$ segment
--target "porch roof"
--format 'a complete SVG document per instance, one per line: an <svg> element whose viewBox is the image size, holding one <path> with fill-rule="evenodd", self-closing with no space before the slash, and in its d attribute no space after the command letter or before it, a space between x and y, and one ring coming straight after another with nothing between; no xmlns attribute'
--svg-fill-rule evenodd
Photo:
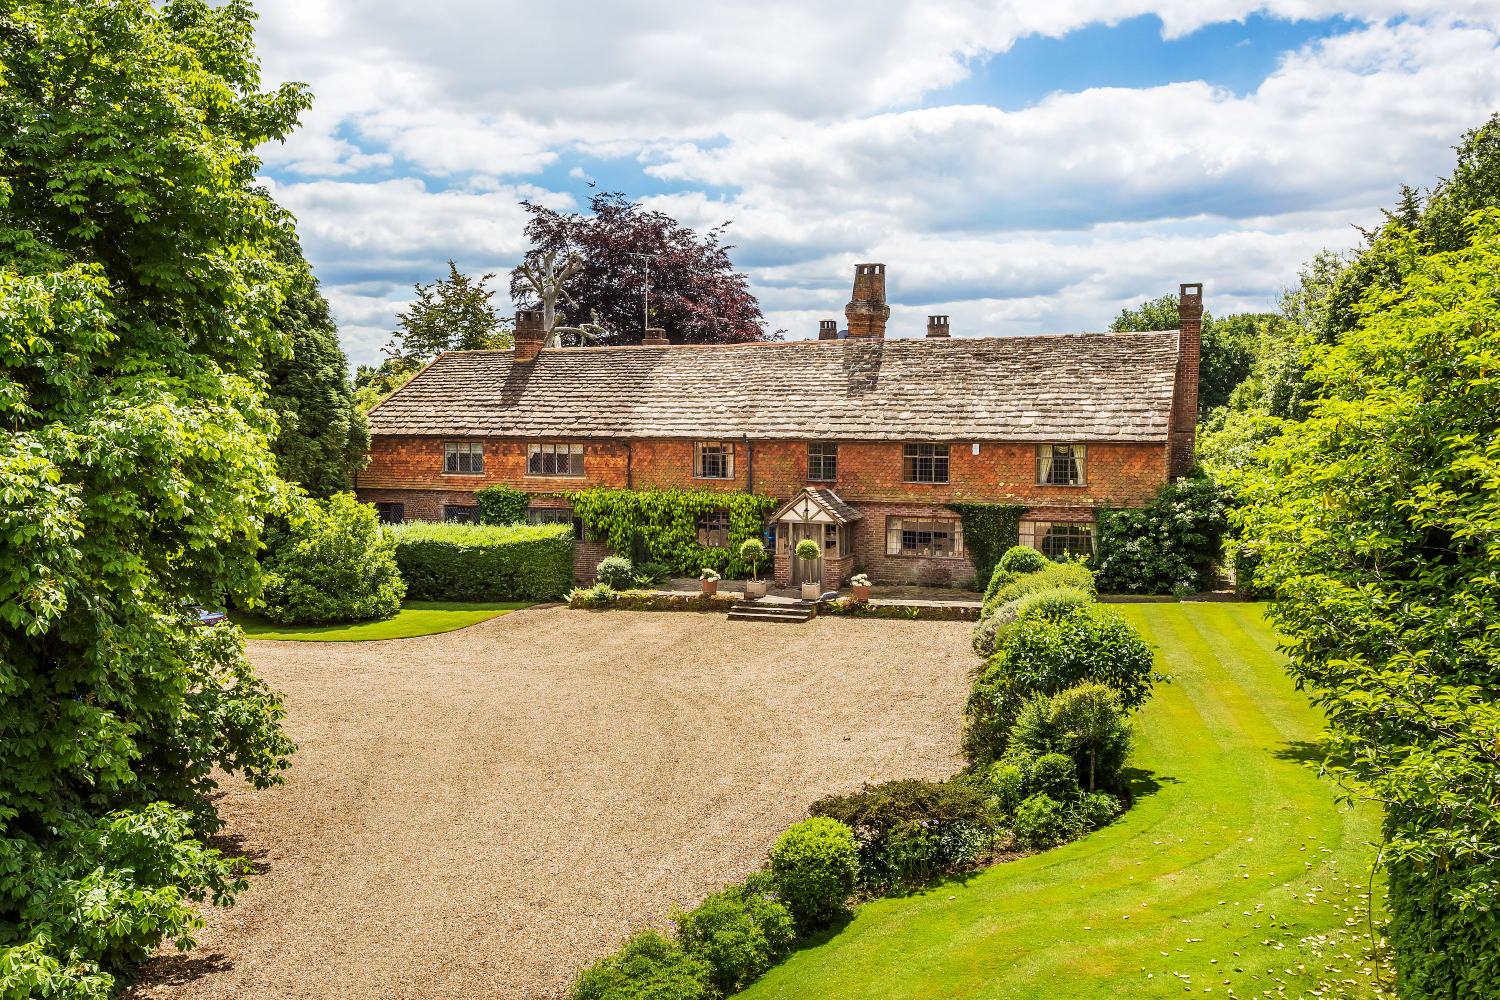
<svg viewBox="0 0 1500 1000"><path fill-rule="evenodd" d="M806 488L774 514L771 520L778 522L847 524L862 518L862 513L842 500L832 490L820 488Z"/></svg>

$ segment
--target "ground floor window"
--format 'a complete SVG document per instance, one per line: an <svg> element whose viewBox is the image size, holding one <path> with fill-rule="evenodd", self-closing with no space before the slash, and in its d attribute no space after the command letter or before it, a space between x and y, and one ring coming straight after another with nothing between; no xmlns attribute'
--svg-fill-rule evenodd
<svg viewBox="0 0 1500 1000"><path fill-rule="evenodd" d="M384 524L400 524L405 522L404 509L404 502L385 502L379 501L374 504L379 521Z"/></svg>
<svg viewBox="0 0 1500 1000"><path fill-rule="evenodd" d="M951 558L961 557L963 553L961 522L956 518L888 517L887 522L887 534L886 555L891 556L909 556Z"/></svg>
<svg viewBox="0 0 1500 1000"><path fill-rule="evenodd" d="M1075 555L1088 555L1093 553L1093 524L1085 522L1057 522L1023 521L1020 525L1020 544L1036 548L1051 559L1060 559Z"/></svg>
<svg viewBox="0 0 1500 1000"><path fill-rule="evenodd" d="M574 515L571 508L541 507L530 507L527 511L527 522L534 524L568 524L572 526L575 540L582 540L583 536L582 520Z"/></svg>
<svg viewBox="0 0 1500 1000"><path fill-rule="evenodd" d="M479 508L474 505L460 505L448 504L443 506L443 518L445 522L456 523L468 523L475 524L479 523Z"/></svg>
<svg viewBox="0 0 1500 1000"><path fill-rule="evenodd" d="M699 517L697 524L697 541L701 546L728 548L730 535L730 516L728 510L713 510Z"/></svg>

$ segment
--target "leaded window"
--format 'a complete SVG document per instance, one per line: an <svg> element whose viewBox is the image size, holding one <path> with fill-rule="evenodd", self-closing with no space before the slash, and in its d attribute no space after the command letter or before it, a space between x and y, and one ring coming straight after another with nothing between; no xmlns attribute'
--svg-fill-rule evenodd
<svg viewBox="0 0 1500 1000"><path fill-rule="evenodd" d="M1061 559L1076 556L1093 554L1093 524L1085 522L1059 522L1021 521L1019 543L1036 549L1052 559Z"/></svg>
<svg viewBox="0 0 1500 1000"><path fill-rule="evenodd" d="M1037 455L1037 483L1043 485L1084 485L1086 481L1086 445L1075 445L1054 444L1038 446Z"/></svg>
<svg viewBox="0 0 1500 1000"><path fill-rule="evenodd" d="M730 530L730 517L729 510L712 510L700 516L697 522L697 541L702 546L726 548L729 546Z"/></svg>
<svg viewBox="0 0 1500 1000"><path fill-rule="evenodd" d="M945 444L906 444L903 450L903 479L908 482L931 483L947 483L949 479L949 446Z"/></svg>
<svg viewBox="0 0 1500 1000"><path fill-rule="evenodd" d="M400 524L404 522L404 502L395 502L379 501L374 504L379 521L384 524Z"/></svg>
<svg viewBox="0 0 1500 1000"><path fill-rule="evenodd" d="M463 475L481 475L484 471L484 454L482 442L446 442L444 446L444 474Z"/></svg>
<svg viewBox="0 0 1500 1000"><path fill-rule="evenodd" d="M816 482L834 482L837 477L837 457L838 447L836 443L826 442L815 442L808 445L808 480Z"/></svg>
<svg viewBox="0 0 1500 1000"><path fill-rule="evenodd" d="M961 522L955 518L888 517L887 522L887 538L886 555L891 556L904 556L950 558L962 557L963 553Z"/></svg>
<svg viewBox="0 0 1500 1000"><path fill-rule="evenodd" d="M479 508L474 505L461 505L447 504L443 509L445 522L479 524Z"/></svg>
<svg viewBox="0 0 1500 1000"><path fill-rule="evenodd" d="M527 475L532 476L563 477L582 477L584 473L584 445L580 443L562 443L546 442L529 444Z"/></svg>
<svg viewBox="0 0 1500 1000"><path fill-rule="evenodd" d="M732 442L698 442L695 446L694 469L694 478L709 479L730 479L734 476L733 464L734 452Z"/></svg>

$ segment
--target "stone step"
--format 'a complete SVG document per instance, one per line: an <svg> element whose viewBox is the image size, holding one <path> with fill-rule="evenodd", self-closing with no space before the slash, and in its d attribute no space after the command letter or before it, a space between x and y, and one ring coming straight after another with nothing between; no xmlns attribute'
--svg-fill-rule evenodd
<svg viewBox="0 0 1500 1000"><path fill-rule="evenodd" d="M813 618L817 607L809 602L777 603L739 602L728 613L729 620L748 621L804 622Z"/></svg>

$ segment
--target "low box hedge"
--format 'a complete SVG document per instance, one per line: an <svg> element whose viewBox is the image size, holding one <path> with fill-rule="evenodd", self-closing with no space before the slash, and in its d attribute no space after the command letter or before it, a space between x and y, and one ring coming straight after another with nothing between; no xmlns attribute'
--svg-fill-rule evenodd
<svg viewBox="0 0 1500 1000"><path fill-rule="evenodd" d="M572 586L573 544L571 526L557 524L493 526L468 524L412 522L394 527L397 564L406 583L408 600L462 601L553 600L563 597Z"/></svg>

